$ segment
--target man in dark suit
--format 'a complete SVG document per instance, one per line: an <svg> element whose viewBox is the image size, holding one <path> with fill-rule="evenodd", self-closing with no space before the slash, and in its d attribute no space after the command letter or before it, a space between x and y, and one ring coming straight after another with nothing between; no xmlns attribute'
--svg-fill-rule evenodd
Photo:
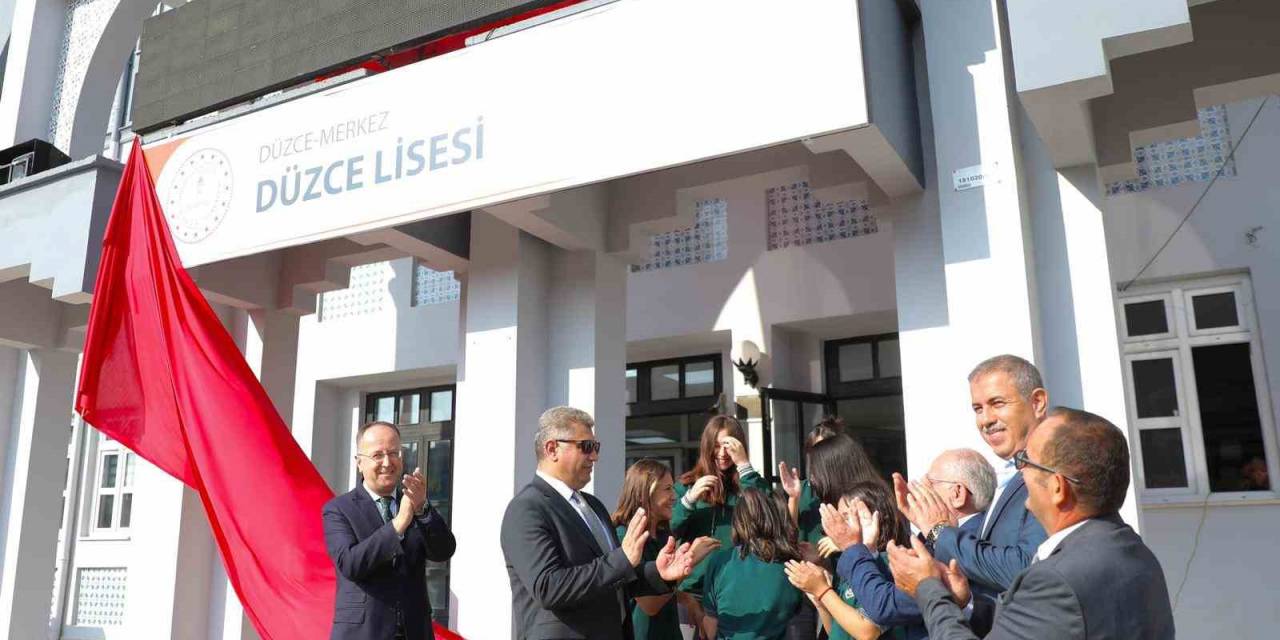
<svg viewBox="0 0 1280 640"><path fill-rule="evenodd" d="M1027 488L1015 468L1014 454L1025 447L1030 431L1044 418L1048 405L1048 395L1039 372L1029 361L1013 355L1000 355L980 363L969 375L972 406L981 437L1004 463L996 467L997 490L977 532L958 527L954 517L928 482L909 485L895 473L895 486L900 510L924 534L926 543L941 562L955 559L980 594L992 597L1008 588L1014 577L1029 565L1037 547L1046 537L1045 531L1025 507Z"/></svg>
<svg viewBox="0 0 1280 640"><path fill-rule="evenodd" d="M421 640L434 638L430 620L431 607L426 586L426 561L447 561L453 554L457 544L441 515L428 504L425 482L420 469L404 477L399 430L387 422L372 422L359 428L356 459L361 476L360 486L327 502L323 508L324 528L328 553L337 570L336 603L331 634L331 640Z"/></svg>
<svg viewBox="0 0 1280 640"><path fill-rule="evenodd" d="M646 516L641 508L628 525L625 537L619 542L610 521L609 512L597 498L580 490L588 483L601 446L592 433L594 422L588 413L568 407L555 407L542 414L535 442L538 465L536 477L510 501L503 518L500 538L512 592L512 638L519 640L569 639L616 640L630 639L627 597L670 593L673 584L689 575L695 559L688 543L676 548L673 537L654 562L641 562L648 531Z"/></svg>
<svg viewBox="0 0 1280 640"><path fill-rule="evenodd" d="M1158 560L1137 534L1118 517L1129 483L1129 457L1126 439L1119 429L1097 414L1057 407L1033 433L1027 448L1015 457L1028 489L1027 507L1051 535L1036 550L1033 564L1015 578L995 604L989 639L1030 638L1049 640L1082 640L1112 638L1152 640L1173 638L1175 630L1166 583ZM959 604L970 600L964 577L935 561L921 542L914 541L912 550L891 544L889 551L891 568L898 587L915 596L924 614L930 637L936 640L966 640L978 637L965 623ZM984 604L977 599L975 609Z"/></svg>

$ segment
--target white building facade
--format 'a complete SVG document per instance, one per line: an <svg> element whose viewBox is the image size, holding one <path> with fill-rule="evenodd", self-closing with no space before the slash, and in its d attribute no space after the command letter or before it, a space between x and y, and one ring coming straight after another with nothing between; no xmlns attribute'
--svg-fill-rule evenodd
<svg viewBox="0 0 1280 640"><path fill-rule="evenodd" d="M1280 336L1280 41L1280 9L1267 0L1014 2L1001 0L819 0L777 6L721 0L580 2L470 38L466 47L382 72L318 70L308 81L141 132L180 253L301 444L335 492L354 486L354 432L365 420L386 419L401 425L409 467L424 467L432 500L448 517L460 546L450 563L429 567L436 618L471 639L508 637L511 621L498 533L503 506L533 474L532 436L542 409L568 403L592 412L603 447L591 491L612 505L629 461L652 456L685 470L709 412L724 409L745 419L756 468L802 464L800 438L822 414L839 414L885 470L919 476L940 450L983 446L974 426L966 376L974 364L995 353L1017 353L1041 367L1052 402L1100 413L1129 433L1134 482L1123 512L1161 559L1181 636L1267 638L1280 622L1280 598L1269 586L1280 562L1258 548L1280 513L1277 491ZM103 231L132 131L133 92L147 81L149 35L199 10L215 16L240 4L201 0L175 7L130 0L10 0L0 5L7 40L0 83L0 148L45 139L71 161L0 186L0 633L9 638L256 638L226 578L196 494L75 418L71 399Z"/></svg>

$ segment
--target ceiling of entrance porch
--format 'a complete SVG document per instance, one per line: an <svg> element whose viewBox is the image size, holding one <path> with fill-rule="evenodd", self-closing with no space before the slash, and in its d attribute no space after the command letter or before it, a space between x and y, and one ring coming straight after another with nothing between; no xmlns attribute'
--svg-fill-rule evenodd
<svg viewBox="0 0 1280 640"><path fill-rule="evenodd" d="M1093 100L1090 107L1098 163L1104 183L1135 177L1134 147L1201 134L1197 109L1280 93L1280 9L1280 4L1271 0L1220 0L1190 8L1193 38L1190 42L1112 60L1113 93Z"/></svg>

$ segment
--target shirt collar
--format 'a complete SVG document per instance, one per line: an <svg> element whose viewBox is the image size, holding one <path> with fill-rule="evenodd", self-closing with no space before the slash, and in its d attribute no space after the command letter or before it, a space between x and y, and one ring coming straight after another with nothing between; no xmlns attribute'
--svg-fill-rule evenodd
<svg viewBox="0 0 1280 640"><path fill-rule="evenodd" d="M369 495L373 501L378 502L382 497L369 488L362 480L361 485L365 492ZM395 494L394 490L390 497L394 498Z"/></svg>
<svg viewBox="0 0 1280 640"><path fill-rule="evenodd" d="M572 502L576 491L572 490L566 483L538 469L535 474L546 482L560 495L566 500Z"/></svg>
<svg viewBox="0 0 1280 640"><path fill-rule="evenodd" d="M1084 520L1057 532L1045 540L1038 548L1036 558L1039 562L1048 558L1064 539L1086 522L1089 520Z"/></svg>
<svg viewBox="0 0 1280 640"><path fill-rule="evenodd" d="M982 512L965 515L960 517L957 522L957 526L962 526L968 521L972 519L977 516L982 515Z"/></svg>
<svg viewBox="0 0 1280 640"><path fill-rule="evenodd" d="M1016 467L1016 461L1011 458L995 469L996 474L999 487L1003 488L1013 477L1019 473Z"/></svg>

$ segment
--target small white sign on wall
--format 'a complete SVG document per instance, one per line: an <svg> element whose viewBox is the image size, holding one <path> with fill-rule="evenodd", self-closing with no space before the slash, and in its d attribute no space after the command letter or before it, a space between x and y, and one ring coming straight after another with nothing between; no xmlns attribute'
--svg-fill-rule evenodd
<svg viewBox="0 0 1280 640"><path fill-rule="evenodd" d="M989 164L982 164L961 168L953 172L954 191L964 191L984 186L988 180L999 183L998 168L998 162L993 162Z"/></svg>

